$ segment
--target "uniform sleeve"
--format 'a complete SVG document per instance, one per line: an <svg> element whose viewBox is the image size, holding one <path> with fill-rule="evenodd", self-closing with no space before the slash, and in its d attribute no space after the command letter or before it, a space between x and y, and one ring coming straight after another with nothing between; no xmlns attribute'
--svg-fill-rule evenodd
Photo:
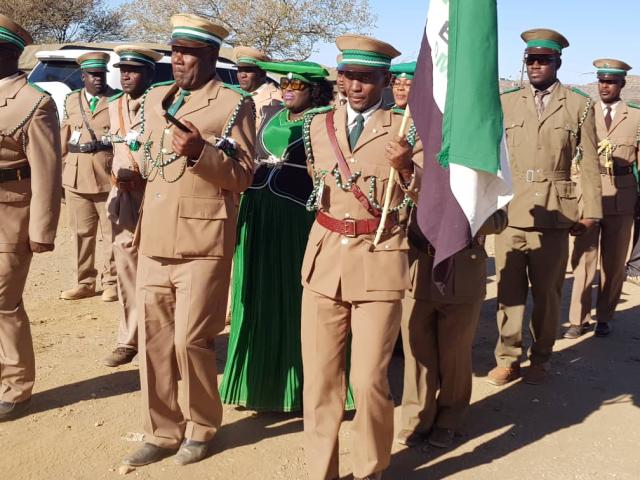
<svg viewBox="0 0 640 480"><path fill-rule="evenodd" d="M54 243L60 211L61 197L61 151L58 116L55 104L51 98L47 97L41 104L30 121L27 133L26 155L31 169L31 183L32 195L30 203L29 239L37 243L50 244Z"/></svg>
<svg viewBox="0 0 640 480"><path fill-rule="evenodd" d="M191 170L194 174L214 183L226 190L236 193L243 193L251 184L253 176L254 162L255 120L253 102L248 98L243 103L232 127L230 136L236 143L236 152L234 157L230 157L213 145L206 143L204 149Z"/></svg>
<svg viewBox="0 0 640 480"><path fill-rule="evenodd" d="M580 180L583 193L584 209L583 218L598 219L603 217L602 208L602 201L601 182L599 168L599 161L597 151L597 141L595 125L594 108L592 106L581 128L580 138L582 149L582 158L580 162Z"/></svg>
<svg viewBox="0 0 640 480"><path fill-rule="evenodd" d="M68 153L68 142L70 138L71 134L71 127L67 113L69 96L65 97L65 109L64 107L65 115L62 120L60 128L61 152L63 164L65 158Z"/></svg>

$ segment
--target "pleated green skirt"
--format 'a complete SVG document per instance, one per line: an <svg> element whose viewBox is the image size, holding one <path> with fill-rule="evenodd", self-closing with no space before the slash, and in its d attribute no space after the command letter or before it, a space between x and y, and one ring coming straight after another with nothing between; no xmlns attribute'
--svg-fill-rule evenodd
<svg viewBox="0 0 640 480"><path fill-rule="evenodd" d="M266 188L259 190L248 190L241 199L238 222L238 231L232 279L232 317L226 364L220 390L223 403L243 406L253 410L290 412L301 410L303 378L300 332L301 300L302 292L300 272L309 232L315 216L302 206L277 196ZM348 408L354 403L349 393Z"/></svg>

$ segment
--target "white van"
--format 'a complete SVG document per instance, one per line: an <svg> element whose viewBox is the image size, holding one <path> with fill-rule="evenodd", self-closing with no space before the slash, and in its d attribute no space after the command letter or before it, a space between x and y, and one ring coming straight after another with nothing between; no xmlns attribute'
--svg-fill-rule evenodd
<svg viewBox="0 0 640 480"><path fill-rule="evenodd" d="M28 76L29 81L36 84L51 94L55 101L61 118L63 114L65 96L71 91L82 88L81 71L76 59L88 51L107 51L111 57L108 64L107 83L114 89L121 89L119 69L112 67L120 59L112 50L119 44L71 44L64 46L57 50L47 51L40 51L36 53L37 63ZM153 83L169 80L173 78L171 67L171 46L156 44L139 44L164 54L164 57L157 63ZM232 59L232 49L222 47L220 53L217 68L218 75L224 83L238 84L236 68Z"/></svg>

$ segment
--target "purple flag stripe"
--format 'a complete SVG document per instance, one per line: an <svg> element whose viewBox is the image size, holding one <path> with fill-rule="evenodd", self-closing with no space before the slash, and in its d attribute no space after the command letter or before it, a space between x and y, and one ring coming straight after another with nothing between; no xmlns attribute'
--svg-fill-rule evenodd
<svg viewBox="0 0 640 480"><path fill-rule="evenodd" d="M444 283L450 271L450 257L468 246L471 240L471 232L467 218L453 194L450 185L450 170L441 166L436 157L441 148L443 114L440 110L433 96L433 73L432 52L425 32L419 54L413 86L410 93L409 103L417 132L424 145L424 171L417 211L418 225L435 250L434 271L434 280L438 283Z"/></svg>

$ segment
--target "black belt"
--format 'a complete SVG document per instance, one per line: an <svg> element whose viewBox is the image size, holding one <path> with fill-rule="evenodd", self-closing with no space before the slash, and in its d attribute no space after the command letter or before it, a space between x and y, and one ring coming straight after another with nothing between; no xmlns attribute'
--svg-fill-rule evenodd
<svg viewBox="0 0 640 480"><path fill-rule="evenodd" d="M30 165L20 167L7 169L0 169L0 183L14 181L18 181L32 177L31 174Z"/></svg>
<svg viewBox="0 0 640 480"><path fill-rule="evenodd" d="M90 143L76 144L69 144L68 147L69 152L74 153L93 153L99 151L112 151L112 146L108 145L98 142L88 142Z"/></svg>
<svg viewBox="0 0 640 480"><path fill-rule="evenodd" d="M421 251L425 253L431 257L435 257L435 249L427 239L419 235L409 228L407 234L410 243L416 248Z"/></svg>
<svg viewBox="0 0 640 480"><path fill-rule="evenodd" d="M614 164L611 172L609 172L607 168L600 166L600 173L604 175L608 175L612 174L614 176L621 176L631 174L633 173L633 166L622 166Z"/></svg>

